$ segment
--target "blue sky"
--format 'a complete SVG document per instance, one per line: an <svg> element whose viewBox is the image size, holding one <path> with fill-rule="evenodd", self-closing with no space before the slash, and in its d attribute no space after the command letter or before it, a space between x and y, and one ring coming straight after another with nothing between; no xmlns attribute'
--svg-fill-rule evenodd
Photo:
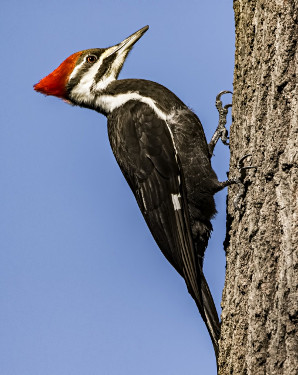
<svg viewBox="0 0 298 375"><path fill-rule="evenodd" d="M234 54L234 26L232 0L187 1L124 1L104 0L29 1L2 0L0 21L2 52L1 65L0 186L0 374L5 375L145 375L216 374L216 368L212 346L203 322L182 280L165 260L154 242L111 152L106 132L106 118L93 111L67 105L58 99L37 94L31 87L72 53L87 48L112 46L148 23L150 28L135 46L123 68L120 78L143 78L159 82L173 91L199 115L209 140L215 128L218 117L214 104L216 94L223 89L232 90ZM213 222L214 232L207 251L204 269L219 312L225 269L223 243L225 231L225 191L216 195L218 214ZM215 150L213 165L220 180L225 180L228 167L228 150L219 144Z"/></svg>

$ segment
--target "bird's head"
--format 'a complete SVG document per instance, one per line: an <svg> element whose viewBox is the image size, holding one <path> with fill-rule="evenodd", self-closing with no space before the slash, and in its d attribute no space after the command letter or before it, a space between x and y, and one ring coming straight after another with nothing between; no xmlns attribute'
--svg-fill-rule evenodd
<svg viewBox="0 0 298 375"><path fill-rule="evenodd" d="M116 80L120 72L126 58L133 46L149 28L149 26L145 26L118 44L108 48L100 49L100 48L84 50L73 54L60 64L58 68L34 85L35 90L46 95L52 95L63 99L77 105L87 106L91 104L99 93L103 92L112 81Z"/></svg>

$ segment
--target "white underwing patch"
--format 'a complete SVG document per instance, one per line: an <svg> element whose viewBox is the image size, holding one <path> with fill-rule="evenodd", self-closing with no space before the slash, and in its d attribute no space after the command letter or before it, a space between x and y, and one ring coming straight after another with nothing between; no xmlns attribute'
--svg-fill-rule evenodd
<svg viewBox="0 0 298 375"><path fill-rule="evenodd" d="M181 196L180 193L178 194L171 194L173 206L174 206L174 210L181 210L181 206L180 201Z"/></svg>

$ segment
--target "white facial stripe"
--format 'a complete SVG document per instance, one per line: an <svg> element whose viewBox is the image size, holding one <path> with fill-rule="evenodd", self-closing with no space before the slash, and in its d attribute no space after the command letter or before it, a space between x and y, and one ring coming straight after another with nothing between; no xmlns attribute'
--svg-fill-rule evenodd
<svg viewBox="0 0 298 375"><path fill-rule="evenodd" d="M122 54L121 51L117 53L117 56L112 65L111 70L108 71L107 75L102 77L101 80L94 85L93 89L95 92L104 90L108 85L116 79L117 74L118 74L120 69L123 64L127 54L126 53ZM115 52L110 52L107 57L111 55L111 54ZM113 49L113 47L112 46L109 50Z"/></svg>
<svg viewBox="0 0 298 375"><path fill-rule="evenodd" d="M100 57L98 61L92 65L89 69L82 77L80 81L73 89L71 95L77 98L80 98L84 100L84 102L89 102L94 99L94 95L90 91L91 88L94 82L94 79L98 71L104 60L113 48L113 46L104 52ZM69 80L75 76L81 67L82 65L86 63L85 58L79 65L75 67L75 68L71 74ZM113 78L108 76L108 79L98 82L103 85L98 89L104 89L108 84L112 82Z"/></svg>
<svg viewBox="0 0 298 375"><path fill-rule="evenodd" d="M180 200L181 196L180 193L178 194L171 194L173 206L174 206L174 210L180 210L181 208Z"/></svg>
<svg viewBox="0 0 298 375"><path fill-rule="evenodd" d="M111 112L115 109L123 105L127 102L131 100L137 100L147 104L151 107L160 119L165 120L167 119L167 114L160 110L157 106L154 100L148 97L144 97L136 92L128 92L130 93L115 95L117 96L107 95L103 95L99 96L96 100L96 106L102 109L107 113Z"/></svg>
<svg viewBox="0 0 298 375"><path fill-rule="evenodd" d="M85 59L83 59L83 60L80 64L76 66L72 72L69 77L68 82L73 78L75 77L77 73L85 62Z"/></svg>
<svg viewBox="0 0 298 375"><path fill-rule="evenodd" d="M110 75L108 76L104 76L103 79L102 79L94 85L93 90L95 92L101 91L105 89L109 84L115 80L115 79L114 75Z"/></svg>

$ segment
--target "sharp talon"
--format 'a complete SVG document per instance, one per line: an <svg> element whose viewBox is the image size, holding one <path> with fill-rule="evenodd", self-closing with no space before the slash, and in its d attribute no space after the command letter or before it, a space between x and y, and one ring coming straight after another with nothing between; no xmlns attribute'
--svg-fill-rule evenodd
<svg viewBox="0 0 298 375"><path fill-rule="evenodd" d="M255 166L245 166L247 167L242 167L241 170L253 169L257 169L257 167Z"/></svg>
<svg viewBox="0 0 298 375"><path fill-rule="evenodd" d="M229 141L228 143L229 136L228 138L228 133L227 129L224 128L220 137L222 142L226 145L229 146Z"/></svg>
<svg viewBox="0 0 298 375"><path fill-rule="evenodd" d="M252 154L246 154L238 161L237 166L238 171L239 169L240 177L234 178L229 178L228 180L221 182L216 192L221 190L224 188L233 184L237 184L238 186L238 191L233 201L233 205L236 211L240 211L241 209L240 201L245 195L245 183L244 185L245 171L248 169L257 169L257 167L255 166L243 166L243 164L244 160L248 158L250 156L252 156Z"/></svg>
<svg viewBox="0 0 298 375"><path fill-rule="evenodd" d="M228 113L228 107L229 109L232 105L233 104L228 104L223 107L221 99L221 97L223 94L230 93L232 94L232 92L225 90L226 91L221 91L216 97L215 105L218 110L220 115L222 111L225 115Z"/></svg>
<svg viewBox="0 0 298 375"><path fill-rule="evenodd" d="M227 116L229 108L232 107L232 104L226 104L224 107L221 100L221 96L228 93L232 94L232 92L227 90L222 90L216 97L215 105L219 113L219 121L215 132L211 139L211 140L208 146L210 155L211 157L213 154L213 150L219 139L223 142L224 145L229 145L228 140L228 132L225 126L227 122Z"/></svg>
<svg viewBox="0 0 298 375"><path fill-rule="evenodd" d="M243 167L243 161L249 157L253 155L251 154L247 154L245 155L240 159L239 160L237 164L237 168L240 169L244 168Z"/></svg>
<svg viewBox="0 0 298 375"><path fill-rule="evenodd" d="M256 168L258 167L249 165L250 166L244 166L243 164L244 160L253 155L251 154L246 154L238 161L237 166L238 169L240 173L241 177L241 179L244 179L245 175L245 171L249 169L258 169Z"/></svg>
<svg viewBox="0 0 298 375"><path fill-rule="evenodd" d="M219 101L221 98L221 96L228 93L233 94L232 92L227 90L224 90L220 92L216 97L216 101Z"/></svg>

